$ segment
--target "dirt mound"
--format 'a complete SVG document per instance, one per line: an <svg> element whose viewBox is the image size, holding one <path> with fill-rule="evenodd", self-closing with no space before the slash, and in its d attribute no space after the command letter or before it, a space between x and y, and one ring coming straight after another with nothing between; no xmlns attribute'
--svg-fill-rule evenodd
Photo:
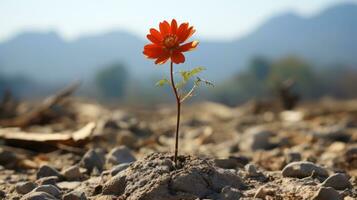
<svg viewBox="0 0 357 200"><path fill-rule="evenodd" d="M216 198L222 194L222 189L227 190L227 186L238 193L240 189L246 188L246 186L238 175L234 170L229 170L215 167L213 161L208 159L202 159L191 156L180 156L177 168L173 165L171 154L154 153L143 159L134 163L128 168L113 177L104 185L103 194L120 195L119 199L136 200L149 200L153 199L158 200L172 200L206 198Z"/></svg>

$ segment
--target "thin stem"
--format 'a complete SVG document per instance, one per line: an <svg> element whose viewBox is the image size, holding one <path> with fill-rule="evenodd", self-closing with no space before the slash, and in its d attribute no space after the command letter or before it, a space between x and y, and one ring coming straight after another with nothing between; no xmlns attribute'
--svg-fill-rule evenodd
<svg viewBox="0 0 357 200"><path fill-rule="evenodd" d="M195 90L197 86L196 83L191 89L185 96L181 98L181 102L182 104L185 100L193 95L193 93Z"/></svg>
<svg viewBox="0 0 357 200"><path fill-rule="evenodd" d="M181 101L177 91L177 89L175 85L174 78L173 66L173 62L171 60L170 67L170 72L171 84L173 91L175 95L177 107L177 121L176 126L175 143L175 147L174 162L177 167L178 146L179 131L180 119L180 115Z"/></svg>

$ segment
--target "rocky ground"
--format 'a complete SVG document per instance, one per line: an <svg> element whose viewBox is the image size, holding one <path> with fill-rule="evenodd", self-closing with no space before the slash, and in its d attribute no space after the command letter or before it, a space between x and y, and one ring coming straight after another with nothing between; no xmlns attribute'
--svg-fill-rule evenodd
<svg viewBox="0 0 357 200"><path fill-rule="evenodd" d="M32 124L21 128L0 127L0 168L0 199L43 200L61 199L70 200L98 199L105 200L115 199L142 200L196 200L200 199L225 200L248 199L285 200L313 199L318 200L352 200L357 198L357 101L322 100L318 102L304 104L292 111L283 111L273 106L258 106L256 102L236 107L228 107L215 103L207 102L184 106L181 134L179 163L176 167L172 162L173 136L175 125L175 110L169 106L158 106L154 108L139 108L127 107L111 109L95 104L72 99L68 111L62 113L61 119ZM81 136L81 140L54 138L47 135L59 132L75 133L76 137ZM33 137L17 136L20 132L31 133Z"/></svg>

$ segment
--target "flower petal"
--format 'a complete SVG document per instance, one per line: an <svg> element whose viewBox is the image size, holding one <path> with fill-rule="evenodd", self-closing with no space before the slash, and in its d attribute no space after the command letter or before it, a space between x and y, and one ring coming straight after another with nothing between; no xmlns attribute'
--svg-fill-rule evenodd
<svg viewBox="0 0 357 200"><path fill-rule="evenodd" d="M162 41L163 39L163 38L160 32L157 30L153 28L151 28L150 31L151 35L156 38L156 40Z"/></svg>
<svg viewBox="0 0 357 200"><path fill-rule="evenodd" d="M161 46L157 44L148 44L144 46L144 50L161 49L162 49L162 46Z"/></svg>
<svg viewBox="0 0 357 200"><path fill-rule="evenodd" d="M198 41L194 41L190 42L180 46L179 49L179 51L184 52L190 51L196 48L199 43Z"/></svg>
<svg viewBox="0 0 357 200"><path fill-rule="evenodd" d="M166 21L164 21L159 24L160 31L162 36L164 37L169 34L170 34L170 24Z"/></svg>
<svg viewBox="0 0 357 200"><path fill-rule="evenodd" d="M177 21L174 19L172 19L171 24L171 34L176 34L177 30L178 26L177 28Z"/></svg>
<svg viewBox="0 0 357 200"><path fill-rule="evenodd" d="M157 38L150 34L148 34L147 37L152 43L156 44L160 44L161 42L161 41L157 39Z"/></svg>
<svg viewBox="0 0 357 200"><path fill-rule="evenodd" d="M188 23L182 23L177 30L176 34L178 38L179 42L180 41L182 40L180 39L184 37L189 25Z"/></svg>
<svg viewBox="0 0 357 200"><path fill-rule="evenodd" d="M172 62L176 63L174 64L184 63L185 61L185 56L179 51L176 50L172 52L171 57Z"/></svg>
<svg viewBox="0 0 357 200"><path fill-rule="evenodd" d="M186 33L181 33L183 34L179 37L179 41L180 43L184 42L190 37L194 34L195 30L195 28L194 30L192 25L191 27L187 29L188 30L184 32Z"/></svg>
<svg viewBox="0 0 357 200"><path fill-rule="evenodd" d="M160 46L156 44L147 44L149 45L145 45L144 48L143 54L149 58L157 58L166 53L165 49Z"/></svg>
<svg viewBox="0 0 357 200"><path fill-rule="evenodd" d="M158 58L155 62L155 64L161 64L159 65L163 64L170 58L170 54L168 53L166 54L164 54Z"/></svg>
<svg viewBox="0 0 357 200"><path fill-rule="evenodd" d="M160 50L145 50L144 49L143 54L148 58L154 59L159 57L164 54L164 50L162 49Z"/></svg>

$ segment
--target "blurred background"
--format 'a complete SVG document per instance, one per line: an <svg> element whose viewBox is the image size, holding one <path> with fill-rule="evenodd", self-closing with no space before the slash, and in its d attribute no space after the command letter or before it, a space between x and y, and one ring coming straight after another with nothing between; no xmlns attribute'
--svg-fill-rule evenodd
<svg viewBox="0 0 357 200"><path fill-rule="evenodd" d="M103 1L85 0L72 1L68 0L55 1L39 0L1 0L0 8L0 97L10 92L15 98L35 100L44 97L77 80L82 82L77 95L104 102L127 104L153 104L167 102L173 98L169 87L157 88L154 83L168 73L168 65L155 66L152 60L148 60L142 55L143 46L147 43L146 34L151 27L157 28L160 21L176 18L179 22L189 22L197 28L194 38L200 41L199 47L194 51L186 54L186 63L176 66L177 70L202 66L207 69L201 76L215 83L215 88L201 88L194 101L207 100L219 102L229 105L237 105L253 99L266 100L281 98L286 100L286 107L300 99L308 101L328 96L336 98L347 99L357 97L357 1L333 0L286 0L252 1L234 0L216 1L212 0L198 1L181 0L173 3L163 0L148 1L110 0Z"/></svg>

